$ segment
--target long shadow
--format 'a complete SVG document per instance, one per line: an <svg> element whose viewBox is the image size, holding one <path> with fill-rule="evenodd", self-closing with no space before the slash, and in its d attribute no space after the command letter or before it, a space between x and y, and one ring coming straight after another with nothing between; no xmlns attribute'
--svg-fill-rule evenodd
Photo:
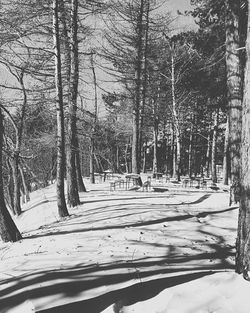
<svg viewBox="0 0 250 313"><path fill-rule="evenodd" d="M202 202L211 196L212 195L207 194L194 201L190 202L173 203L155 204L151 204L151 208L153 206L159 207L160 206L169 207L173 208L174 207L186 205L188 205L186 206L198 204ZM112 208L118 205L119 204L110 204L112 205L107 205L104 207L100 207L89 210L88 209L88 213L92 212L93 211L96 213L97 210L102 210L103 212L103 209ZM136 203L126 203L126 207L136 205L136 206L140 205L144 208L145 208L145 204L144 203L140 204ZM128 200L134 200L139 199L137 198L135 199L125 199ZM98 200L99 201L92 201L95 202L103 202ZM150 197L146 199L154 199ZM145 198L138 198L140 199L144 199ZM113 200L108 200L111 201ZM159 198L158 196L157 198ZM119 200L121 200L120 198ZM107 201L106 199L105 201ZM115 199L114 201L116 201Z"/></svg>
<svg viewBox="0 0 250 313"><path fill-rule="evenodd" d="M153 277L154 275L175 273L182 272L184 268L160 268L155 270L137 271L135 268L135 264L130 264L130 269L132 265L135 271L128 273L113 274L103 273L103 270L119 268L111 264L105 267L100 267L98 275L98 270L93 279L93 273L89 278L85 278L85 270L73 271L74 275L73 276L71 271L45 273L39 277L35 276L32 280L27 279L29 275L18 280L15 285L4 290L4 293L1 292L1 313L5 309L8 313L8 309L14 305L18 305L28 299L30 300L42 297L50 296L56 294L63 294L67 297L75 296L81 292L104 286L114 285L120 283ZM199 277L199 273L193 274L183 275L183 279L179 279L179 275L164 279L165 283L164 288L188 281L186 277L195 277L197 274L197 278L204 276L204 271L206 271L206 275L210 273L214 270L218 271L224 269L222 266L200 266L195 268L195 272L203 272ZM66 282L55 283L56 279L63 277L66 278ZM96 267L86 270L95 272ZM194 271L193 267L192 269L184 269L187 271ZM82 280L78 277L84 277L86 280ZM42 285L45 281L49 285ZM122 265L129 267L126 263ZM137 268L140 265L136 263ZM76 311L68 311L72 313ZM9 293L14 292L14 295Z"/></svg>
<svg viewBox="0 0 250 313"><path fill-rule="evenodd" d="M85 211L84 214L72 215L74 219L79 219L83 217L85 218L89 216L93 216L93 213L90 212L94 211L95 216L100 213L103 214L105 209L106 214L108 211L106 210L111 208L113 209L109 212L115 211L114 212L127 210L129 206L134 207L132 208L138 210L142 209L145 210L145 206L144 204L132 203L126 203L125 207L120 208L120 204L117 208L117 204L107 205L104 207L100 207L89 210L87 215ZM190 205L196 204L200 203L210 197L210 195L208 194L194 201L189 203L169 204L150 204L151 209L150 207L147 211L143 212L140 212L140 214L146 213L151 210L152 207L155 206L159 209L159 206L164 207L171 207L171 209L175 209L177 206ZM53 223L40 228L44 228L48 229L52 227L56 227L54 226L59 224L57 223ZM132 214L128 214L120 216L121 217L128 217L136 214L134 213L130 213ZM98 219L98 222L108 220L110 220L109 216L108 218ZM208 215L212 212L208 211ZM71 225L75 225L78 223L74 223ZM149 224L144 224L146 225L142 225L142 226L146 226ZM115 216L116 219L119 216ZM66 226L69 226L68 222ZM130 227L135 227L133 226L127 226ZM81 224L83 224L82 221ZM140 205L141 207L138 206ZM201 215L202 217L202 212ZM60 226L61 228L61 223Z"/></svg>
<svg viewBox="0 0 250 313"><path fill-rule="evenodd" d="M171 196L172 195L166 196L167 195L163 196L152 195L144 196L139 195L137 196L131 196L125 197L113 198L109 195L107 195L108 199L95 199L83 201L81 201L81 205L84 204L92 203L105 202L115 201L136 200L142 199L159 198L167 198Z"/></svg>
<svg viewBox="0 0 250 313"><path fill-rule="evenodd" d="M2 287L0 294L1 300L1 306L7 305L13 301L16 303L29 299L64 292L66 296L76 294L85 290L106 285L121 283L129 280L149 277L158 274L167 274L181 272L184 270L189 271L196 271L228 269L232 269L232 267L226 260L227 256L233 255L233 247L225 245L223 237L218 236L218 243L202 243L206 246L212 248L213 252L207 254L206 248L200 251L195 250L193 254L187 255L176 253L176 246L171 246L166 255L149 257L145 257L128 261L123 261L100 264L90 264L88 265L80 264L71 268L48 271L46 270L30 274L29 272L21 276L7 279L1 282ZM212 259L217 260L215 264L200 264L199 260L205 260ZM203 230L201 225L200 232L207 235L214 235ZM155 246L155 243L150 243L141 242L138 244L147 245ZM127 272L128 269L135 269L131 272ZM7 288L2 288L6 283ZM162 245L165 249L167 245ZM197 260L197 264L192 262ZM16 292L22 290L17 295ZM132 245L134 241L130 241ZM126 271L121 272L122 269ZM45 281L47 285L44 285Z"/></svg>
<svg viewBox="0 0 250 313"><path fill-rule="evenodd" d="M168 198L172 196L173 195L163 195L165 196L159 195L154 195L140 196L142 195L126 197L116 198L110 198L110 194L109 196L108 194L109 198L107 199L94 199L85 201L81 201L80 205L91 203L106 202L115 201L132 200L145 199L164 198ZM43 204L52 202L56 202L56 201L55 197L52 197L48 198L47 196L47 198L39 202L32 205L26 209L25 210L24 212L28 211ZM210 194L206 194L197 200L186 204L197 204L205 200L212 195ZM182 204L174 204L177 205L182 205L185 203L180 203ZM96 207L95 209L92 210L96 210Z"/></svg>
<svg viewBox="0 0 250 313"><path fill-rule="evenodd" d="M40 206L41 205L46 204L44 203L49 203L56 202L56 200L49 199L45 199L41 201L31 205L30 207L24 209L23 213L24 211L24 213L30 210Z"/></svg>
<svg viewBox="0 0 250 313"><path fill-rule="evenodd" d="M4 309L10 307L10 304L18 304L24 302L27 298L31 300L36 298L58 294L63 294L67 297L75 296L80 293L91 289L103 286L107 286L145 278L149 279L155 275L165 275L176 273L175 277L160 279L151 282L138 284L134 286L123 289L89 300L77 302L46 310L40 311L49 313L64 312L81 312L87 310L88 313L98 313L106 307L118 301L122 300L127 305L155 295L166 288L195 279L219 270L232 269L232 268L225 258L233 254L233 247L225 246L225 241L223 237L217 236L218 243L204 243L215 251L209 254L204 251L190 255L176 253L176 247L174 246L163 256L135 259L128 262L122 261L118 263L113 262L99 265L95 264L89 265L80 265L63 270L37 272L32 274L28 273L22 277L5 280L4 283L10 285L2 289L0 294L1 308ZM210 258L219 261L215 264L200 264L199 260L209 260ZM202 224L199 231L204 235L215 235L204 230ZM176 275L184 271L191 272L195 271L201 273L182 275ZM136 288L141 288L141 294ZM128 269L134 269L128 273ZM198 263L191 263L196 260ZM121 273L121 269L126 270ZM148 243L154 246L154 243Z"/></svg>
<svg viewBox="0 0 250 313"><path fill-rule="evenodd" d="M4 281L0 293L1 310L6 310L12 304L17 304L29 299L33 299L45 296L57 294L63 294L68 297L77 295L82 292L103 286L111 286L117 284L144 278L149 279L155 275L165 275L176 273L175 277L164 278L145 283L140 283L133 286L110 292L90 300L81 301L41 311L46 313L69 312L79 312L98 313L107 307L122 300L124 305L130 304L150 298L157 294L166 288L208 275L215 271L228 269L232 268L225 258L232 255L232 247L225 246L225 242L222 237L218 238L218 243L202 243L206 246L212 248L214 252L210 253L203 251L190 255L178 254L175 247L169 250L166 255L159 257L147 257L126 262L123 261L118 263L113 262L99 265L95 264L89 265L80 265L64 270L60 270L48 272L45 270L39 273L27 274L20 277ZM76 230L71 233L92 231L96 230L119 229L126 227L138 227L161 223L168 221L178 221L185 220L196 217L204 217L208 215L215 215L234 210L237 208L228 208L223 210L211 211L205 211L193 216L189 214L169 217L165 218L122 225L117 225ZM218 264L200 264L199 260L210 259L208 258L216 259ZM199 273L192 273L185 275L176 275L184 271L199 271ZM205 231L202 224L199 230L201 234L214 235ZM54 235L70 233L67 230L66 232L50 233ZM48 236L49 234L35 235L32 238L44 236ZM153 246L155 243L148 243ZM124 272L120 271L124 268ZM128 274L128 269L131 270Z"/></svg>
<svg viewBox="0 0 250 313"><path fill-rule="evenodd" d="M166 278L158 279L147 282L142 283L138 283L130 287L123 288L119 290L113 291L97 297L93 298L89 300L79 301L43 310L36 311L42 313L67 313L71 312L78 313L78 312L99 313L109 306L113 304L114 312L120 312L121 307L131 305L140 301L144 301L149 299L157 295L165 289L181 284L185 283L213 274L213 272L209 271L203 271L205 272L194 273Z"/></svg>
<svg viewBox="0 0 250 313"><path fill-rule="evenodd" d="M189 204L196 204L200 203L204 201L210 197L211 197L211 194L206 194L204 195L195 201L194 201Z"/></svg>
<svg viewBox="0 0 250 313"><path fill-rule="evenodd" d="M173 196L172 194L168 195L163 195L165 196L160 195L156 194L158 195L139 196L141 195L136 196L126 197L115 198L103 199L96 199L84 201L81 202L81 204L95 203L102 202L118 201L129 200L136 200L145 199L164 198L166 199ZM211 196L211 194L206 194L204 195L198 199L192 202L177 204L174 205L192 204L196 204L200 203L205 200ZM185 193L185 195L187 194L189 193ZM171 205L170 203L169 205Z"/></svg>
<svg viewBox="0 0 250 313"><path fill-rule="evenodd" d="M216 211L208 211L204 212L205 215L202 214L202 212L197 214L198 215L193 214L189 214L174 216L159 219L146 221L142 221L134 223L118 225L112 225L99 227L87 228L81 228L69 231L71 232L69 233L82 233L92 231L100 231L107 230L124 229L125 227L129 228L130 227L134 227L134 228L147 226L160 224L162 223L174 221L182 221L196 217L203 217L209 215L219 214L237 209L238 208L232 207L234 208L230 208ZM64 235L68 233L68 231L59 231L55 233L54 232L42 234L30 235L26 240L30 238L31 239L35 238L51 236L52 235ZM174 205L173 208L175 207Z"/></svg>
<svg viewBox="0 0 250 313"><path fill-rule="evenodd" d="M196 215L195 216L199 218L203 217L201 218L203 218L209 215L219 214L222 213L232 211L238 209L238 208L236 205L235 207L231 207L226 209L214 211L206 211L199 213Z"/></svg>

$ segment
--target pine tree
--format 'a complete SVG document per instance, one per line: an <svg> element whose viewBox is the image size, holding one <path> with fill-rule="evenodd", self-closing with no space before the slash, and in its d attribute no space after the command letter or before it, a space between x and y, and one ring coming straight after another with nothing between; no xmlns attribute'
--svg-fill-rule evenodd
<svg viewBox="0 0 250 313"><path fill-rule="evenodd" d="M68 216L69 215L66 204L65 197L64 187L65 155L65 144L64 121L64 116L63 95L62 84L61 61L60 39L59 24L59 14L58 16L59 9L58 0L53 0L53 35L54 43L55 65L55 76L56 98L57 122L57 198L58 212L60 217Z"/></svg>

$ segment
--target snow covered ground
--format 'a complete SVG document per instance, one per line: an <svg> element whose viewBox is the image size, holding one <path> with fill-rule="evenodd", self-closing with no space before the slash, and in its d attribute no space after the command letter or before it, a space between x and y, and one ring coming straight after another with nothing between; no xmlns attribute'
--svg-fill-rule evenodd
<svg viewBox="0 0 250 313"><path fill-rule="evenodd" d="M13 244L0 244L0 312L29 313L35 310L41 312L131 313L213 313L250 313L250 283L245 281L242 277L234 273L234 250L238 210L228 207L228 192L211 192L204 190L189 192L180 188L171 188L166 192L161 193L150 191L109 191L109 182L92 185L85 181L88 193L81 193L81 205L70 210L70 216L62 220L58 218L54 185L32 193L30 202L24 206L24 213L15 220L23 235L23 240Z"/></svg>

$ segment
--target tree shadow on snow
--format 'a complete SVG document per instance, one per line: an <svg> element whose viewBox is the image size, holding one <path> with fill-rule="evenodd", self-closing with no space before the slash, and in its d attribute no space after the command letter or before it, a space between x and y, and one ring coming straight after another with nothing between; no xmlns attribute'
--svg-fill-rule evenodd
<svg viewBox="0 0 250 313"><path fill-rule="evenodd" d="M93 289L105 286L110 290L117 288L116 284L131 284L131 286L114 290L88 300L75 302L55 307L52 302L47 305L50 309L39 311L45 313L83 312L94 313L99 313L112 304L122 302L122 305L130 305L134 303L152 298L167 288L197 279L221 270L231 270L232 266L228 259L234 255L234 247L227 245L223 236L215 235L209 223L205 218L211 216L217 220L218 215L237 209L235 208L225 208L221 210L211 211L206 210L195 214L182 214L160 218L150 217L146 221L126 222L121 225L111 221L111 225L104 226L84 227L80 218L78 228L69 231L72 233L79 233L91 231L122 229L126 227L144 227L161 224L167 222L178 222L192 219L198 226L193 239L195 245L191 254L184 254L181 247L147 241L147 237L140 241L129 240L128 245L136 245L142 249L147 246L152 246L152 254L144 257L133 258L127 261L122 259L98 264L82 264L69 268L50 271L45 270L11 278L0 282L1 288L0 296L1 308L0 313L6 313L8 308L23 302L28 299L32 300L37 298L60 294L62 299L66 298L75 297L81 293ZM70 232L65 230L54 233L48 233L31 236L33 238L53 235L63 235ZM163 249L164 254L155 256L153 251L157 248ZM214 237L213 241L205 241L204 236ZM177 238L178 234L173 232L172 237ZM204 219L200 224L196 219ZM156 275L164 278L155 279ZM128 209L125 205L124 212ZM161 203L157 206L161 209ZM162 214L166 214L163 208ZM148 282L142 282L142 278ZM162 236L168 235L163 232ZM200 203L196 200L194 204ZM201 264L201 260L206 261ZM140 282L135 284L135 280ZM187 274L183 275L184 270ZM170 275L172 277L164 277Z"/></svg>
<svg viewBox="0 0 250 313"><path fill-rule="evenodd" d="M128 228L134 228L160 224L168 222L181 221L191 219L195 217L199 218L200 217L205 217L209 215L213 215L220 214L237 209L238 208L231 208L223 209L221 210L200 212L196 214L181 214L173 216L155 219L151 219L143 221L142 220L131 223L127 222L118 225L115 223L112 224L112 222L106 226L102 226L84 227L82 221L79 221L79 229L70 230L70 233L80 233L98 231L114 230ZM52 236L59 235L65 235L69 233L69 231L65 230L66 231L60 230L56 232L49 232L38 234L33 235L29 235L26 239L30 239L49 236L54 235ZM60 222L56 223L48 226L47 229L57 226L61 227ZM174 204L171 209L173 210L177 208ZM123 216L130 216L135 214L127 214ZM108 221L113 220L109 218ZM158 205L159 208L162 205ZM113 216L111 217L115 220Z"/></svg>
<svg viewBox="0 0 250 313"><path fill-rule="evenodd" d="M72 312L79 313L77 312L99 313L108 307L113 304L114 313L119 312L122 307L134 304L140 301L144 301L149 299L157 295L165 289L197 279L201 278L208 275L212 275L212 272L206 271L205 272L186 274L173 277L152 280L148 282L138 283L133 285L133 286L110 292L100 296L87 300L71 303L56 307L38 311L36 312L45 313L67 313Z"/></svg>

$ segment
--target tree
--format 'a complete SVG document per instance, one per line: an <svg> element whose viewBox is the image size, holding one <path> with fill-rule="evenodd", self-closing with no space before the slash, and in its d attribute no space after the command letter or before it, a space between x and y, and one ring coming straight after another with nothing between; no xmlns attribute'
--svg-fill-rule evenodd
<svg viewBox="0 0 250 313"><path fill-rule="evenodd" d="M236 194L240 195L239 213L238 228L236 246L236 273L243 273L244 279L250 280L249 274L248 273L250 269L250 148L250 131L249 133L250 125L250 6L248 0L248 17L247 28L246 51L246 63L244 79L243 99L242 114L242 122L241 145L241 167L240 190Z"/></svg>
<svg viewBox="0 0 250 313"><path fill-rule="evenodd" d="M15 76L19 83L21 87L23 95L23 101L20 112L20 116L18 125L15 126L16 136L16 141L11 162L12 168L13 177L14 185L14 210L15 214L19 215L21 214L20 193L20 177L19 173L20 163L20 155L23 135L23 131L25 118L27 107L27 94L26 89L24 83L24 79L25 67L21 69L21 73L20 74L16 73L17 74L11 73Z"/></svg>
<svg viewBox="0 0 250 313"><path fill-rule="evenodd" d="M173 137L173 176L179 180L180 178L182 167L181 163L183 155L183 140L185 129L190 126L189 120L192 119L195 102L196 104L194 89L191 82L194 72L199 75L198 71L194 68L193 64L198 58L192 47L192 43L190 43L185 39L186 35L184 33L170 38L164 34L165 40L162 42L160 50L162 55L159 55L160 69L160 77L162 92L162 96L164 99L165 109L165 113L161 113L171 124Z"/></svg>
<svg viewBox="0 0 250 313"><path fill-rule="evenodd" d="M226 92L227 110L229 129L229 144L230 166L224 166L225 170L230 170L229 175L231 179L230 198L230 203L236 203L236 199L239 199L239 195L235 194L239 191L240 169L240 154L241 120L242 90L242 66L244 62L244 54L241 53L240 45L244 45L245 35L245 26L244 26L246 19L245 0L239 0L235 1L231 0L210 0L206 1L202 0L192 0L192 4L196 5L193 16L198 17L200 29L206 30L212 34L218 33L220 40L220 46L217 46L217 51L221 50L221 51L225 57L226 73ZM225 48L221 43L225 43Z"/></svg>
<svg viewBox="0 0 250 313"><path fill-rule="evenodd" d="M144 120L146 115L145 108L147 100L148 77L149 51L153 47L157 34L157 29L165 29L169 21L167 14L163 17L153 12L157 9L159 10L160 5L158 1L144 0L139 0L133 1L129 0L123 1L112 1L112 11L110 20L108 24L108 29L105 33L105 37L108 45L104 49L104 57L113 65L113 69L109 71L113 74L117 81L121 83L126 91L131 107L133 131L131 146L132 150L132 172L139 173L141 170L141 148L143 141L143 135L142 128L144 124ZM152 103L151 98L148 102ZM149 41L152 44L149 46Z"/></svg>
<svg viewBox="0 0 250 313"><path fill-rule="evenodd" d="M61 65L61 58L60 41L59 22L59 18L58 14L59 10L58 0L53 0L53 35L54 43L55 65L55 77L56 99L57 121L57 186L57 198L58 212L60 217L68 216L69 214L67 208L65 198L64 187L64 183L65 153L65 144L64 121L64 115L63 92L62 86Z"/></svg>
<svg viewBox="0 0 250 313"><path fill-rule="evenodd" d="M91 53L91 57L90 58L92 71L93 75L94 91L94 115L93 126L91 131L90 146L90 177L91 183L95 184L95 173L94 169L95 169L94 165L95 161L95 144L96 146L95 138L97 123L97 113L98 107L97 88L97 81L95 68L94 63L93 53Z"/></svg>
<svg viewBox="0 0 250 313"><path fill-rule="evenodd" d="M72 0L71 5L71 24L70 47L70 57L71 65L70 63L69 100L69 107L68 130L68 138L67 161L67 178L68 198L68 202L69 206L76 206L80 204L80 199L79 199L77 178L76 165L77 136L76 119L77 103L79 72L78 45L78 0Z"/></svg>
<svg viewBox="0 0 250 313"><path fill-rule="evenodd" d="M219 114L218 109L214 112L213 120L214 119L213 127L213 131L211 153L211 175L212 181L213 183L217 183L217 172L216 168L217 160L217 146L218 128L218 118Z"/></svg>
<svg viewBox="0 0 250 313"><path fill-rule="evenodd" d="M239 202L239 193L240 175L240 161L241 127L242 94L242 78L240 62L240 49L239 51L240 44L239 27L240 5L240 1L227 0L226 3L226 56L227 78L227 88L228 110L228 118L230 138L229 137L230 153L230 158L231 162L230 166L231 174L231 181L230 204Z"/></svg>
<svg viewBox="0 0 250 313"><path fill-rule="evenodd" d="M4 199L3 183L2 162L3 140L3 135L4 131L3 126L3 119L2 110L0 106L0 235L1 239L5 242L11 241L14 242L22 239L22 237L20 233L12 219L6 207Z"/></svg>

